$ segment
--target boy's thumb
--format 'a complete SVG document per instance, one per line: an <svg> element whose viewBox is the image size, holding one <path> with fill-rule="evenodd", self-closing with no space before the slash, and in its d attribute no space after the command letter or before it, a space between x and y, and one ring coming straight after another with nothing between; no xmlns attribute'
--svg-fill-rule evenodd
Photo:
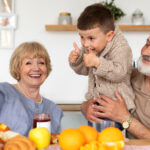
<svg viewBox="0 0 150 150"><path fill-rule="evenodd" d="M89 53L94 53L92 49L90 48L88 48Z"/></svg>
<svg viewBox="0 0 150 150"><path fill-rule="evenodd" d="M76 43L75 41L73 44L75 51L79 53L80 50L77 44Z"/></svg>

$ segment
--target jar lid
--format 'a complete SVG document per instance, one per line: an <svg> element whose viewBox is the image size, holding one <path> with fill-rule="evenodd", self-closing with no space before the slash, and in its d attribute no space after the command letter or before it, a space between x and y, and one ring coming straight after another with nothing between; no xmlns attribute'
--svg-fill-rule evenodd
<svg viewBox="0 0 150 150"><path fill-rule="evenodd" d="M72 14L68 12L62 12L58 15L63 16L70 16Z"/></svg>
<svg viewBox="0 0 150 150"><path fill-rule="evenodd" d="M34 119L38 119L42 120L46 119L50 119L50 114L46 113L41 113L39 114L34 114Z"/></svg>

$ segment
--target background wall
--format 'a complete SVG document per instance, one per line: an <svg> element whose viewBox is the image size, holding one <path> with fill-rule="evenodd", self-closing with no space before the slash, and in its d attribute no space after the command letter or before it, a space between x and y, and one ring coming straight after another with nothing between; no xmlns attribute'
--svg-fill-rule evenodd
<svg viewBox="0 0 150 150"><path fill-rule="evenodd" d="M52 63L53 70L47 80L44 84L41 89L42 94L57 103L81 103L85 99L84 95L87 90L87 77L78 75L73 72L70 68L68 64L68 56L70 52L73 48L73 42L76 41L80 47L79 37L77 32L50 32L46 31L44 26L47 24L57 24L58 17L60 12L67 11L71 13L73 20L74 25L79 15L83 10L86 6L99 1L97 0L35 0L15 0L15 11L17 15L17 28L15 31L15 47L21 43L25 41L37 41L42 43L47 49L50 55ZM127 15L118 23L125 24L131 24L131 15L136 8L140 8L143 12L146 20L146 24L150 24L149 12L149 8L150 0L132 0L132 2L129 0L124 1L120 0L116 0L115 2L117 6L122 8L122 9ZM138 58L140 54L140 50L144 43L150 32L123 32L128 41L133 51L133 55L134 59ZM9 62L13 49L9 50L0 50L0 69L1 67L0 80L1 82L6 81L13 83L17 82L9 75Z"/></svg>

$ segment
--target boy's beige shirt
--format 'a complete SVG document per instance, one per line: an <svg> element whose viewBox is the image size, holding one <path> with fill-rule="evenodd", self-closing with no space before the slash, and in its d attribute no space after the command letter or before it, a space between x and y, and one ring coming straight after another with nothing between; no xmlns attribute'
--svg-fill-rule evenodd
<svg viewBox="0 0 150 150"><path fill-rule="evenodd" d="M127 40L124 37L121 31L116 26L115 33L115 34L111 42L107 43L106 47L105 48L101 53L99 57L100 61L100 64L98 68L87 68L84 64L83 57L83 53L87 53L88 52L84 49L81 50L81 54L76 63L70 65L75 72L82 75L88 75L88 91L85 96L87 100L92 98L95 97L99 97L101 93L114 99L116 99L113 92L117 91L121 94L125 101L129 110L133 111L135 108L134 100L135 96L131 86L130 79L131 72L132 68L132 53L131 49L128 44ZM96 87L94 86L96 81Z"/></svg>

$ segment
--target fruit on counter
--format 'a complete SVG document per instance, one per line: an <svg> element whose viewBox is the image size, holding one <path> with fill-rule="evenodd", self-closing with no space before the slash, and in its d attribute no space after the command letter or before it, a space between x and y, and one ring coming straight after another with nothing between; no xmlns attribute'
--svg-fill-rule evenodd
<svg viewBox="0 0 150 150"><path fill-rule="evenodd" d="M124 137L122 133L118 128L113 127L109 127L105 129L98 134L98 139L97 141L93 141L80 147L80 150L123 150L124 146Z"/></svg>
<svg viewBox="0 0 150 150"><path fill-rule="evenodd" d="M8 126L3 123L0 123L0 131L9 131L10 129Z"/></svg>
<svg viewBox="0 0 150 150"><path fill-rule="evenodd" d="M117 128L113 127L109 127L107 128L106 128L102 131L99 133L98 138L98 142L99 142L105 145L105 149L108 150L117 150L115 149L119 150L123 150L124 144L125 146L124 140L124 136L122 132Z"/></svg>
<svg viewBox="0 0 150 150"><path fill-rule="evenodd" d="M87 144L93 141L96 141L98 137L98 131L94 128L90 126L86 125L82 125L77 128L82 134L83 134L85 139L85 143Z"/></svg>
<svg viewBox="0 0 150 150"><path fill-rule="evenodd" d="M106 149L105 144L100 143L97 141L94 141L90 142L90 143L80 147L80 150L109 150L107 149Z"/></svg>
<svg viewBox="0 0 150 150"><path fill-rule="evenodd" d="M65 129L60 133L59 138L59 144L62 149L63 150L79 150L81 146L85 144L85 139L83 135L79 130L71 128L67 128L69 129Z"/></svg>
<svg viewBox="0 0 150 150"><path fill-rule="evenodd" d="M60 133L51 133L51 141L50 139L51 143L49 144L58 144L59 134Z"/></svg>
<svg viewBox="0 0 150 150"><path fill-rule="evenodd" d="M124 141L120 141L116 142L111 142L103 144L105 146L105 150L123 150L125 145Z"/></svg>
<svg viewBox="0 0 150 150"><path fill-rule="evenodd" d="M48 147L50 143L50 137L51 139L50 134L47 128L41 127L37 127L39 128L34 128L29 131L29 138L35 143L36 147L38 150L41 149Z"/></svg>
<svg viewBox="0 0 150 150"><path fill-rule="evenodd" d="M3 149L5 143L0 137L0 150L4 150Z"/></svg>
<svg viewBox="0 0 150 150"><path fill-rule="evenodd" d="M80 147L80 150L123 150L123 148L119 147L118 146L116 143L109 143L109 145L106 143L101 143L97 141L93 141L90 143Z"/></svg>
<svg viewBox="0 0 150 150"><path fill-rule="evenodd" d="M34 145L33 141L26 137L19 135L17 136L16 136L7 141L4 146L4 150L36 150L35 143Z"/></svg>
<svg viewBox="0 0 150 150"><path fill-rule="evenodd" d="M118 128L112 127L105 128L102 132L98 133L94 128L86 125L82 125L77 128L78 129L69 128L62 131L59 136L59 144L62 149L63 150L123 150L125 144L124 142L124 138L123 134Z"/></svg>
<svg viewBox="0 0 150 150"><path fill-rule="evenodd" d="M113 142L120 141L124 141L124 137L122 132L120 132L122 131L117 128L113 127L109 127L107 128L106 128L99 133L98 137L98 141L101 142Z"/></svg>

